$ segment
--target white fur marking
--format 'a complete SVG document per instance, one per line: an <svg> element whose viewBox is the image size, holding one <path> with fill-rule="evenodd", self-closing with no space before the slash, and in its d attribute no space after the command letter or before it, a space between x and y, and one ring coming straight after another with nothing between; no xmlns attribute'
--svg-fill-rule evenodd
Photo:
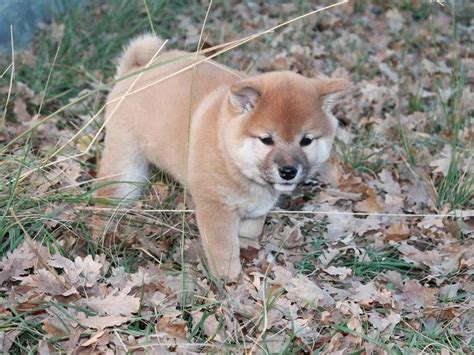
<svg viewBox="0 0 474 355"><path fill-rule="evenodd" d="M250 179L256 181L265 185L265 181L261 177L261 173L258 166L261 161L262 157L266 156L271 148L260 143L257 139L251 138L246 138L243 142L238 149L229 149L229 153L230 153L235 163L239 168L244 175Z"/></svg>
<svg viewBox="0 0 474 355"><path fill-rule="evenodd" d="M295 189L296 185L297 184L280 184L276 183L278 184L274 184L274 188L278 191L282 192L283 193L287 193L291 192Z"/></svg>
<svg viewBox="0 0 474 355"><path fill-rule="evenodd" d="M140 155L138 153L132 161L126 161L123 167L123 173L118 176L117 180L121 182L118 186L116 192L116 196L123 199L129 199L133 200L137 199L140 195L141 191L141 185L148 180L148 162Z"/></svg>

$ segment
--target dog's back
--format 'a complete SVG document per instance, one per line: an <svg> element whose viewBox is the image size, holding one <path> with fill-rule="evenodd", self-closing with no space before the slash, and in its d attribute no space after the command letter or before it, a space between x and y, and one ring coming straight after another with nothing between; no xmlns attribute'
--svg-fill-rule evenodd
<svg viewBox="0 0 474 355"><path fill-rule="evenodd" d="M186 173L187 151L188 146L189 124L199 105L203 103L210 93L223 86L228 87L241 78L238 74L204 57L182 51L166 51L163 47L163 41L156 36L146 35L133 40L126 48L120 60L117 72L119 80L109 95L109 104L106 110L106 150L103 155L116 155L115 159L120 159L123 154L136 156L143 155L146 159L172 175L183 184ZM129 152L127 147L138 147L140 151ZM120 141L112 142L113 137L121 137ZM148 132L155 132L151 136Z"/></svg>

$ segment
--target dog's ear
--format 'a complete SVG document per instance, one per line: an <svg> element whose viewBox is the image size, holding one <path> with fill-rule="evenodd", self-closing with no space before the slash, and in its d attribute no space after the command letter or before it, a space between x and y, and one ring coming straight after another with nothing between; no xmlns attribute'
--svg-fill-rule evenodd
<svg viewBox="0 0 474 355"><path fill-rule="evenodd" d="M255 107L260 97L260 93L258 89L254 87L251 83L245 81L236 84L231 87L229 94L229 98L231 105L235 111L239 114L243 114L252 111Z"/></svg>
<svg viewBox="0 0 474 355"><path fill-rule="evenodd" d="M342 98L354 91L354 86L348 81L344 79L316 79L316 85L319 99L321 100L323 109L330 111Z"/></svg>

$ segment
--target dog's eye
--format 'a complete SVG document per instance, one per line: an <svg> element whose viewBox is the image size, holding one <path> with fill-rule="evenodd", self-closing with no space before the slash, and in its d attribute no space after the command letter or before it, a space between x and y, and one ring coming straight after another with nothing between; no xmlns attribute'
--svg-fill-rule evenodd
<svg viewBox="0 0 474 355"><path fill-rule="evenodd" d="M300 142L300 145L303 146L307 146L311 144L313 142L314 138L307 137L303 137Z"/></svg>
<svg viewBox="0 0 474 355"><path fill-rule="evenodd" d="M259 137L260 140L263 144L268 145L273 145L274 142L271 136L267 136L263 137Z"/></svg>

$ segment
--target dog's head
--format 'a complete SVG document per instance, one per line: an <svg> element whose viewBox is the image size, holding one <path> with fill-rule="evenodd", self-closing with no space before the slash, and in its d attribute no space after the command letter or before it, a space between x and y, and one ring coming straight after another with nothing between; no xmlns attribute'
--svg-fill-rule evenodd
<svg viewBox="0 0 474 355"><path fill-rule="evenodd" d="M344 79L310 79L291 72L273 72L240 81L230 89L224 109L225 116L223 124L224 143L227 151L233 161L246 177L261 184L269 184L279 191L285 192L292 191L297 184L313 174L319 165L328 159L337 127L337 120L330 111L341 97L352 89L352 85Z"/></svg>

